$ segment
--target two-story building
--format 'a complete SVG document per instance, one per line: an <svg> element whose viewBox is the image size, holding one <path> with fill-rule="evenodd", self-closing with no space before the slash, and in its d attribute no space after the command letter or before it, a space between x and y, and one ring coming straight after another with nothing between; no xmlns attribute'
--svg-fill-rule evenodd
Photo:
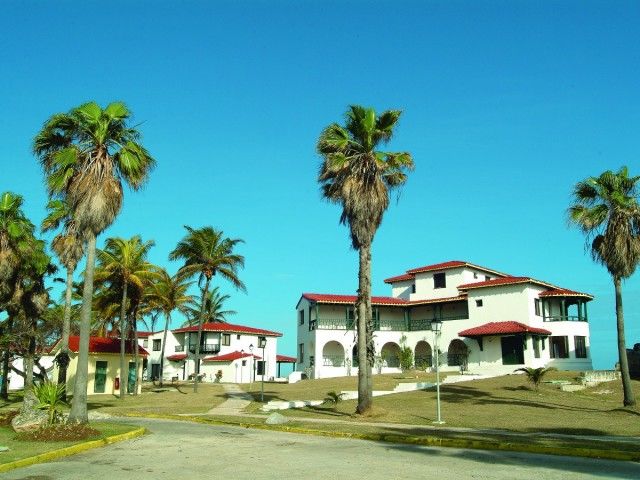
<svg viewBox="0 0 640 480"><path fill-rule="evenodd" d="M391 297L372 297L376 362L373 373L398 371L401 345L412 348L415 368L432 368L438 341L439 363L443 370L467 370L478 373L508 373L520 367L552 366L564 370L592 370L587 305L594 297L528 277L514 276L463 261L451 261L407 270L404 274L384 280L391 285ZM303 293L297 305L298 371L303 371L316 378L356 375L358 363L355 330L355 295ZM432 327L435 320L441 322L441 332L437 337Z"/></svg>
<svg viewBox="0 0 640 480"><path fill-rule="evenodd" d="M276 378L278 371L277 340L281 333L247 326L218 322L203 324L203 328L200 346L200 367L199 371L203 381L214 381L218 372L222 373L221 382L249 383L261 379L264 371L265 380ZM195 356L198 333L198 326L190 326L167 331L163 372L163 381L192 379L196 369ZM150 380L158 380L160 373L161 352L164 332L160 331L149 334L141 340L142 344L149 352L146 378Z"/></svg>

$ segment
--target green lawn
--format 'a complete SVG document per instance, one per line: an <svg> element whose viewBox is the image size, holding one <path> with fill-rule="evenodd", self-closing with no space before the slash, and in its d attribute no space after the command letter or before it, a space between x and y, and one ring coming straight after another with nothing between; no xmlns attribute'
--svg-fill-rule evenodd
<svg viewBox="0 0 640 480"><path fill-rule="evenodd" d="M10 451L0 452L0 464L8 463L17 460L34 456L40 454L92 440L96 440L110 436L127 432L137 429L138 427L123 424L109 423L92 423L91 427L99 431L100 435L84 440L67 441L57 442L44 442L20 441L15 439L16 433L8 426L0 427L0 445L9 447Z"/></svg>
<svg viewBox="0 0 640 480"><path fill-rule="evenodd" d="M163 389L149 385L144 385L142 394L134 396L130 395L123 400L111 395L89 395L88 400L88 406L90 410L94 410L112 415L169 414L187 414L204 413L226 400L223 387L219 384L205 383L198 385L198 392L193 394L193 384L172 385L167 383Z"/></svg>
<svg viewBox="0 0 640 480"><path fill-rule="evenodd" d="M523 432L551 432L573 434L598 435L606 434L640 436L640 408L622 409L621 381L609 382L578 392L562 392L557 385L543 384L537 392L530 387L523 375L509 375L500 377L441 386L442 416L447 426L511 430ZM341 402L335 410L328 406L282 411L286 416L354 421L364 424L375 422L396 423L418 425L431 425L436 415L436 396L435 389L424 391L417 391L374 398L374 408L372 414L365 417L353 415L356 404L354 400ZM265 400L273 398L306 400L313 399L322 399L328 390L346 390L345 385L352 385L355 379L335 379L309 380L291 385L265 386ZM551 380L576 379L578 372L554 372L547 377ZM640 401L640 381L633 381L635 395ZM384 379L375 377L378 384L392 382L393 376ZM259 404L253 403L249 410L257 411Z"/></svg>

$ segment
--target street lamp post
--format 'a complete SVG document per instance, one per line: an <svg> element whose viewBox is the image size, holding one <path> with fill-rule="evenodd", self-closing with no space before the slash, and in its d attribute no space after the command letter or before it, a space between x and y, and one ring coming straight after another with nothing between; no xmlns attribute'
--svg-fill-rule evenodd
<svg viewBox="0 0 640 480"><path fill-rule="evenodd" d="M246 361L244 358L244 354L245 352L243 348L241 351L242 356L241 359L240 368L241 372L240 379L240 383L244 383L243 380L243 363L246 363Z"/></svg>
<svg viewBox="0 0 640 480"><path fill-rule="evenodd" d="M261 402L264 403L264 378L266 367L265 349L266 345L266 337L259 337L258 342L259 340L259 347L262 348L262 370L261 393Z"/></svg>
<svg viewBox="0 0 640 480"><path fill-rule="evenodd" d="M436 357L436 380L437 402L437 420L432 423L437 424L445 424L441 417L440 387L440 381L439 368L440 364L439 351L439 338L441 334L442 326L442 322L437 320L431 322L432 329L434 333L435 359Z"/></svg>
<svg viewBox="0 0 640 480"><path fill-rule="evenodd" d="M252 390L252 384L254 376L255 368L255 359L253 355L253 351L254 347L253 344L250 344L249 349L251 354L252 362L251 368L250 371L250 390Z"/></svg>

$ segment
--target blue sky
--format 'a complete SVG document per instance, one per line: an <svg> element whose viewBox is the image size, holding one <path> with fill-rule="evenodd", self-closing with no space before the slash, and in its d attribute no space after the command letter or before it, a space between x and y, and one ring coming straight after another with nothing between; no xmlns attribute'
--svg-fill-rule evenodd
<svg viewBox="0 0 640 480"><path fill-rule="evenodd" d="M339 208L321 201L316 179L319 162L314 145L323 126L340 119L349 103L405 111L389 149L411 151L417 165L397 202L393 202L376 237L373 252L373 293L390 294L382 280L416 266L454 259L465 260L516 275L526 275L596 295L590 306L592 354L596 368L611 368L616 360L613 286L605 269L589 260L580 232L567 228L565 213L573 183L624 164L640 175L640 84L639 3L633 2L422 1L324 2L274 0L237 2L5 2L0 8L0 167L0 191L12 190L25 196L27 213L39 224L46 201L41 172L30 151L32 138L49 115L93 99L102 104L123 99L133 111L145 144L159 163L145 190L126 194L123 211L105 236L142 236L156 241L150 260L176 270L166 256L184 234L183 225L211 225L247 242L238 249L247 259L242 276L249 290L246 296L221 282L220 287L233 296L228 306L239 312L231 321L282 331L281 353L295 354L295 305L302 292L353 293L357 286L357 256L349 247L347 228L338 225ZM640 273L624 284L628 345L640 341Z"/></svg>

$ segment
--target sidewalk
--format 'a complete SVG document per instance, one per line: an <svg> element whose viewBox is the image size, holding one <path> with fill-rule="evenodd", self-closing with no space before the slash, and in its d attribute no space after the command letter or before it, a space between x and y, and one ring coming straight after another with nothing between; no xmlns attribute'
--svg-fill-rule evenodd
<svg viewBox="0 0 640 480"><path fill-rule="evenodd" d="M243 410L250 405L253 400L252 396L246 393L236 384L224 383L222 385L229 398L221 404L211 409L207 413L207 415L220 415L239 416L243 415Z"/></svg>

